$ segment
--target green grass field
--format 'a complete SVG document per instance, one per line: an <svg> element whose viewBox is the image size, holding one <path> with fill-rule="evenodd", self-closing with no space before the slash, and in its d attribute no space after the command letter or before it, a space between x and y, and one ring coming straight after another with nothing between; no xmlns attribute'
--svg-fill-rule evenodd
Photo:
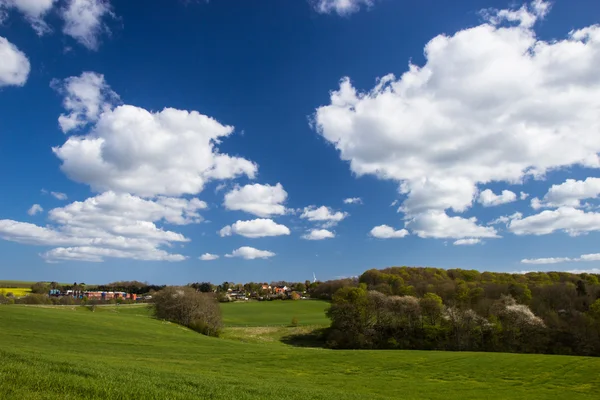
<svg viewBox="0 0 600 400"><path fill-rule="evenodd" d="M323 301L311 300L283 301L275 301L255 302L257 301L245 302L222 303L221 307L223 315L223 321L226 326L286 326L290 324L294 316L297 317L299 325L320 325L329 326L329 320L325 315L325 310L329 307L329 303Z"/></svg>
<svg viewBox="0 0 600 400"><path fill-rule="evenodd" d="M144 306L98 307L94 313L82 307L43 307L10 305L0 307L0 399L9 399L313 399L562 399L597 399L600 388L600 359L577 357L502 354L402 351L340 351L294 347L278 343L243 342L237 339L209 338L173 324L152 319ZM223 309L226 315L249 313L252 307L270 307L269 303L229 304ZM261 318L269 322L286 321L291 318L292 311L288 317ZM293 301L280 304L296 307ZM234 320L244 321L239 314ZM239 310L226 307L247 307ZM301 329L280 327L275 329Z"/></svg>
<svg viewBox="0 0 600 400"><path fill-rule="evenodd" d="M36 282L21 281L7 280L0 280L0 288L29 288L30 290L31 286Z"/></svg>

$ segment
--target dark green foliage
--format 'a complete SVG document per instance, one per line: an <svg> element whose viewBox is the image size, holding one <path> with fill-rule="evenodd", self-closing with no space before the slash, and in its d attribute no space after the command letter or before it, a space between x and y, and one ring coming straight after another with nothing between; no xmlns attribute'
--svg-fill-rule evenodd
<svg viewBox="0 0 600 400"><path fill-rule="evenodd" d="M600 299L600 286L596 275L554 272L544 273L513 274L427 268L394 267L383 270L369 270L359 277L360 286L347 284L339 289L332 297L332 305L328 313L332 323L327 345L336 348L391 348L490 351L587 355L600 356ZM341 281L325 282L332 288Z"/></svg>

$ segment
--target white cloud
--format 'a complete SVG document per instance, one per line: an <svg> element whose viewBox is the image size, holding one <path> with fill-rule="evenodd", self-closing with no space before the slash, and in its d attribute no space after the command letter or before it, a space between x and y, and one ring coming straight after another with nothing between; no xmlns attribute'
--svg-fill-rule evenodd
<svg viewBox="0 0 600 400"><path fill-rule="evenodd" d="M569 262L589 262L600 261L600 253L596 253L592 254L584 254L577 258L561 257L540 258L534 259L525 259L521 260L521 263L528 264L534 264L538 265L547 264L553 264ZM575 273L583 273L581 272L572 272Z"/></svg>
<svg viewBox="0 0 600 400"><path fill-rule="evenodd" d="M49 193L54 197L59 200L67 200L68 196L64 193L58 192L56 192L53 191Z"/></svg>
<svg viewBox="0 0 600 400"><path fill-rule="evenodd" d="M359 11L362 5L368 8L374 5L375 0L311 0L314 8L318 13L325 14L329 14L334 12L341 16L346 16Z"/></svg>
<svg viewBox="0 0 600 400"><path fill-rule="evenodd" d="M478 226L476 217L468 218L463 218L459 216L449 216L443 211L437 211L433 210L419 214L407 221L405 226L410 229L421 238L431 238L446 239L451 238L455 239L476 238L498 238L496 230L492 227Z"/></svg>
<svg viewBox="0 0 600 400"><path fill-rule="evenodd" d="M507 190L503 190L501 194L497 196L491 189L486 189L479 194L478 202L485 207L495 206L512 202L516 201L517 197L515 193L511 191Z"/></svg>
<svg viewBox="0 0 600 400"><path fill-rule="evenodd" d="M224 205L226 209L244 211L260 217L268 217L276 215L282 215L286 213L286 209L284 205L287 198L287 193L278 182L275 186L258 184L251 184L240 187L236 187L225 195L224 200Z"/></svg>
<svg viewBox="0 0 600 400"><path fill-rule="evenodd" d="M61 128L64 133L86 126L89 122L96 122L102 113L111 110L114 104L119 101L119 97L106 83L103 75L92 72L84 72L79 76L75 76L67 78L63 81L56 80L51 81L51 86L60 93L64 95L63 106L70 113L66 114L61 114L58 120Z"/></svg>
<svg viewBox="0 0 600 400"><path fill-rule="evenodd" d="M99 46L99 37L104 33L111 33L103 21L104 17L115 17L110 4L109 0L68 0L68 4L61 11L61 15L65 23L63 29L63 33L71 37L90 50L97 50Z"/></svg>
<svg viewBox="0 0 600 400"><path fill-rule="evenodd" d="M38 204L33 204L29 209L27 212L29 215L33 216L39 213L43 212L43 208Z"/></svg>
<svg viewBox="0 0 600 400"><path fill-rule="evenodd" d="M381 225L373 228L370 232L370 236L381 239L402 238L410 234L406 229L395 230L394 228L387 225Z"/></svg>
<svg viewBox="0 0 600 400"><path fill-rule="evenodd" d="M529 194L522 191L520 193L520 200L524 200L528 198L529 196Z"/></svg>
<svg viewBox="0 0 600 400"><path fill-rule="evenodd" d="M547 171L574 165L599 169L600 135L600 75L596 72L600 59L600 24L571 31L565 39L547 42L537 38L533 24L549 11L549 2L536 1L518 10L488 11L488 22L449 35L439 34L425 46L426 63L421 66L410 64L408 70L398 78L391 74L380 78L370 91L362 91L353 86L349 78L342 78L339 89L330 93L330 104L317 108L313 122L318 132L337 148L342 160L349 161L350 168L357 176L370 175L399 182L401 193L408 195L401 208L410 218L433 211L443 216L442 210L465 211L472 206L478 186L492 182L522 183L526 177L542 178ZM421 231L422 235L434 237L440 234Z"/></svg>
<svg viewBox="0 0 600 400"><path fill-rule="evenodd" d="M73 247L65 248L61 247L53 249L41 255L47 261L52 263L60 261L75 261L98 262L103 262L105 257L114 258L118 258L133 259L147 261L183 261L187 257L177 254L171 254L159 249L141 250L121 250L109 248L83 246L81 247Z"/></svg>
<svg viewBox="0 0 600 400"><path fill-rule="evenodd" d="M56 260L77 259L84 261L99 261L104 257L113 257L146 260L158 260L177 261L185 259L183 255L167 253L159 247L170 246L174 243L184 243L190 241L180 233L165 230L155 224L161 222L167 224L181 225L200 222L202 218L197 211L206 208L205 203L197 199L189 199L158 197L154 200L147 200L128 194L117 194L110 191L80 202L74 202L64 207L52 209L48 214L51 225L43 227L32 224L9 220L0 220L0 237L10 241L41 246L61 246L44 254L48 261Z"/></svg>
<svg viewBox="0 0 600 400"><path fill-rule="evenodd" d="M0 64L0 88L4 86L22 86L26 83L30 70L30 64L28 59L25 54L5 38L0 36L0 60L3 60Z"/></svg>
<svg viewBox="0 0 600 400"><path fill-rule="evenodd" d="M215 148L222 138L229 136L233 131L233 127L222 125L214 119L195 111L188 111L169 108L153 113L141 108L129 105L123 105L111 110L105 110L98 115L97 121L88 134L69 137L62 146L53 148L54 153L62 160L61 169L73 180L90 185L93 190L101 192L108 190L131 193L143 196L195 194L200 192L207 181L218 179L229 179L244 174L253 179L258 167L250 161L220 153Z"/></svg>
<svg viewBox="0 0 600 400"><path fill-rule="evenodd" d="M533 209L546 208L553 208L565 206L577 208L581 207L581 200L598 198L600 195L600 178L589 177L583 181L581 180L567 179L564 183L557 185L552 185L542 200L534 197L531 201L531 205Z"/></svg>
<svg viewBox="0 0 600 400"><path fill-rule="evenodd" d="M335 238L335 233L325 229L313 229L308 233L302 236L303 239L308 240L321 240Z"/></svg>
<svg viewBox="0 0 600 400"><path fill-rule="evenodd" d="M582 269L570 270L569 270L565 272L576 274L581 274L585 273L590 274L596 274L600 275L600 269L598 268L591 268L593 269L580 270Z"/></svg>
<svg viewBox="0 0 600 400"><path fill-rule="evenodd" d="M516 219L521 219L523 216L523 214L519 212L516 212L511 215L505 216L501 216L494 220L490 221L487 225L506 224L508 224L511 220Z"/></svg>
<svg viewBox="0 0 600 400"><path fill-rule="evenodd" d="M247 260L260 259L266 259L272 257L276 255L275 253L269 251L261 250L251 247L247 246L243 246L235 250L230 254L224 256L229 258L236 257L243 258Z"/></svg>
<svg viewBox="0 0 600 400"><path fill-rule="evenodd" d="M453 245L471 245L480 244L481 242L481 240L480 239L470 238L468 239L461 239L454 241Z"/></svg>
<svg viewBox="0 0 600 400"><path fill-rule="evenodd" d="M48 12L53 6L56 0L0 0L0 14L6 9L14 8L24 15L26 19L39 36L50 31L50 29L43 19Z"/></svg>
<svg viewBox="0 0 600 400"><path fill-rule="evenodd" d="M323 222L323 228L334 226L341 221L346 218L349 214L345 212L335 211L328 207L324 206L318 207L314 206L310 206L304 208L300 218L306 219L312 222Z"/></svg>
<svg viewBox="0 0 600 400"><path fill-rule="evenodd" d="M363 204L363 202L361 198L356 197L354 198L347 198L343 200L344 204Z"/></svg>
<svg viewBox="0 0 600 400"><path fill-rule="evenodd" d="M535 265L548 264L565 263L563 262L573 261L569 258L563 257L559 258L547 258L529 259L525 259L521 260L521 263L526 264L533 264Z"/></svg>
<svg viewBox="0 0 600 400"><path fill-rule="evenodd" d="M209 253L206 253L199 257L200 260L205 261L210 261L215 260L219 258L219 255L217 255Z"/></svg>
<svg viewBox="0 0 600 400"><path fill-rule="evenodd" d="M270 219L256 219L248 221L238 221L230 226L226 226L219 231L221 237L228 236L235 234L250 238L256 238L276 236L286 235L290 235L290 230L284 225L278 224Z"/></svg>
<svg viewBox="0 0 600 400"><path fill-rule="evenodd" d="M590 212L585 212L581 210L570 207L561 207L555 210L545 210L540 213L521 219L513 219L508 226L509 230L518 235L543 235L550 234L557 231L563 231L571 236L575 236L589 232L600 230L600 213Z"/></svg>

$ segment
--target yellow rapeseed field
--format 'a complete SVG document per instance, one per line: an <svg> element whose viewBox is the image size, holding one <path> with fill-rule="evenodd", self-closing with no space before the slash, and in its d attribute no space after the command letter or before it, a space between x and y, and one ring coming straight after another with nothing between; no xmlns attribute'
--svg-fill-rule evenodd
<svg viewBox="0 0 600 400"><path fill-rule="evenodd" d="M27 288L0 288L0 294L6 295L10 293L12 293L15 297L19 297L26 296L30 291L31 293L31 289Z"/></svg>

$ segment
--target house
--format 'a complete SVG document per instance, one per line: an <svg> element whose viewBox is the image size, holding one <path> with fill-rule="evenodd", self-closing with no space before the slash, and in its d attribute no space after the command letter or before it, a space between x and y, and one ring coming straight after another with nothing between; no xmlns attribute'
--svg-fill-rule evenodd
<svg viewBox="0 0 600 400"><path fill-rule="evenodd" d="M275 294L284 294L288 292L291 289L286 286L279 286L275 287Z"/></svg>
<svg viewBox="0 0 600 400"><path fill-rule="evenodd" d="M272 290L272 289L271 285L263 284L262 286L262 290L266 292L271 292Z"/></svg>

